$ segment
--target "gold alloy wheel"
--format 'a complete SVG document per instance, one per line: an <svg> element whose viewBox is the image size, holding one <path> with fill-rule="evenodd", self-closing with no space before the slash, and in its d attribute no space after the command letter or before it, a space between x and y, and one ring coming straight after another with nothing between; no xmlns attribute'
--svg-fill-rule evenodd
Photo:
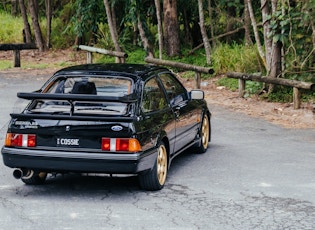
<svg viewBox="0 0 315 230"><path fill-rule="evenodd" d="M157 161L157 172L158 180L160 184L160 185L164 185L165 181L166 181L167 169L167 151L164 145L160 145L159 147Z"/></svg>
<svg viewBox="0 0 315 230"><path fill-rule="evenodd" d="M204 149L207 149L209 140L209 123L208 116L206 115L204 115L202 126L201 132L202 144Z"/></svg>

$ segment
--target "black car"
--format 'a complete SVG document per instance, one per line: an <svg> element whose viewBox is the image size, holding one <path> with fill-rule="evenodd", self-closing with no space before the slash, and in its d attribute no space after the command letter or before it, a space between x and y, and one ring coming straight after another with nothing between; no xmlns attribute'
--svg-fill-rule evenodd
<svg viewBox="0 0 315 230"><path fill-rule="evenodd" d="M138 175L141 188L148 190L158 190L163 188L171 160L180 153L189 148L196 152L202 153L207 150L211 135L210 112L204 99L204 93L200 90L187 91L177 78L166 68L151 65L125 64L88 64L65 68L57 72L37 91L30 93L17 93L18 98L29 100L27 107L20 113L13 113L9 124L4 146L1 151L5 165L14 169L13 175L27 184L39 184L44 182L48 173L70 173L133 174Z"/></svg>

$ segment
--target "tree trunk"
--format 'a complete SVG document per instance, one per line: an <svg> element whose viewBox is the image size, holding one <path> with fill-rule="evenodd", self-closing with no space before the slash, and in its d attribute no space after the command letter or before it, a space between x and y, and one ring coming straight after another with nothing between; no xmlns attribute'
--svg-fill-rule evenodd
<svg viewBox="0 0 315 230"><path fill-rule="evenodd" d="M133 37L132 35L133 39L133 45L136 46L137 44L138 35L139 31L138 30L137 23L135 22L133 22Z"/></svg>
<svg viewBox="0 0 315 230"><path fill-rule="evenodd" d="M276 42L273 42L272 32L270 26L270 20L272 13L276 11L277 9L278 0L261 0L261 4L263 23L264 31L265 47L266 53L267 73L271 78L275 78L279 76L281 72L281 54L282 44L280 41ZM269 85L268 89L268 93L271 93L273 91L274 85ZM281 31L278 32L281 33Z"/></svg>
<svg viewBox="0 0 315 230"><path fill-rule="evenodd" d="M24 25L23 34L23 42L26 43L32 43L32 39L30 26L28 22L26 8L24 2L24 0L19 0L19 4Z"/></svg>
<svg viewBox="0 0 315 230"><path fill-rule="evenodd" d="M110 7L109 2L108 0L104 0L104 4L106 11L107 16L108 24L110 31L111 37L114 44L115 50L119 52L121 52L122 51L118 43L118 38L116 28L113 23L111 12L111 8Z"/></svg>
<svg viewBox="0 0 315 230"><path fill-rule="evenodd" d="M281 50L282 52L282 42L279 41L275 42L272 41L272 50L271 54L270 73L270 77L277 77L280 75L282 67L281 62L282 64ZM277 9L278 0L271 0L272 9L272 13L274 13ZM282 31L279 31L279 33L282 33Z"/></svg>
<svg viewBox="0 0 315 230"><path fill-rule="evenodd" d="M191 34L192 34L192 29L191 31L190 25L191 23L195 24L194 23L188 15L187 9L183 9L183 13L182 11L183 17L184 30L185 32L184 39L185 43L190 45L192 48L194 45L194 39Z"/></svg>
<svg viewBox="0 0 315 230"><path fill-rule="evenodd" d="M202 0L198 0L198 4L199 16L200 21L199 23L202 36L205 50L206 54L206 58L207 64L211 65L211 59L210 44L209 42L207 33L205 28L204 19L203 8L203 4Z"/></svg>
<svg viewBox="0 0 315 230"><path fill-rule="evenodd" d="M161 13L161 9L160 0L155 0L156 13L158 25L158 35L159 51L159 59L162 59L163 49L163 37L162 26Z"/></svg>
<svg viewBox="0 0 315 230"><path fill-rule="evenodd" d="M175 0L164 0L163 4L164 24L164 41L167 55L171 57L178 56L180 55L180 49L179 30L177 12L177 1Z"/></svg>
<svg viewBox="0 0 315 230"><path fill-rule="evenodd" d="M213 10L211 0L208 0L208 9L210 21L212 21L213 15ZM212 39L215 35L214 34L214 27L212 23L210 23L210 31L211 37ZM216 41L214 38L212 41L212 47L214 48L216 45Z"/></svg>
<svg viewBox="0 0 315 230"><path fill-rule="evenodd" d="M251 20L248 7L248 6L247 2L251 0L244 0L244 20L245 36L245 44L248 45L252 45L253 43L251 39L251 32L250 28L251 24Z"/></svg>
<svg viewBox="0 0 315 230"><path fill-rule="evenodd" d="M247 1L248 10L251 21L251 22L253 29L256 42L257 47L260 57L263 62L264 66L266 69L266 71L268 67L266 61L266 56L263 50L263 47L261 43L260 38L256 21L253 10L251 0L245 0L246 3Z"/></svg>
<svg viewBox="0 0 315 230"><path fill-rule="evenodd" d="M264 40L265 48L266 52L265 53L266 61L266 65L267 75L271 74L270 73L271 60L272 46L272 42L270 24L270 18L269 18L271 14L270 6L269 5L268 0L261 0L262 19L263 21Z"/></svg>
<svg viewBox="0 0 315 230"><path fill-rule="evenodd" d="M51 30L52 14L52 4L51 0L45 0L46 12L47 27L46 36L47 36L46 45L48 49L51 47L50 41L51 39Z"/></svg>
<svg viewBox="0 0 315 230"><path fill-rule="evenodd" d="M116 17L115 8L114 4L112 4L111 9L111 19L112 25L114 29L115 36L118 40L118 34L117 27L118 29L117 24Z"/></svg>
<svg viewBox="0 0 315 230"><path fill-rule="evenodd" d="M18 1L16 0L11 0L11 14L12 16L16 16L18 11Z"/></svg>
<svg viewBox="0 0 315 230"><path fill-rule="evenodd" d="M145 33L144 29L142 25L142 22L139 15L138 18L138 27L140 35L144 48L146 51L147 56L153 58L154 58L154 54L152 46L146 36Z"/></svg>
<svg viewBox="0 0 315 230"><path fill-rule="evenodd" d="M313 50L315 50L315 25L312 21L311 25L312 29L312 38L313 46ZM313 56L312 65L313 66L315 67L315 52L313 52Z"/></svg>
<svg viewBox="0 0 315 230"><path fill-rule="evenodd" d="M30 0L29 3L30 12L32 20L32 23L34 31L36 42L36 43L38 47L40 52L46 51L45 50L45 44L40 27L38 19L38 17L35 4L35 0Z"/></svg>

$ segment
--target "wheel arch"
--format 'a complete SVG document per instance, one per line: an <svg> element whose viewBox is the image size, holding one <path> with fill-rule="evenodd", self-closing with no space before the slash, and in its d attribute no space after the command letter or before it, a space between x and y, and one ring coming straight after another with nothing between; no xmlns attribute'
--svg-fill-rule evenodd
<svg viewBox="0 0 315 230"><path fill-rule="evenodd" d="M208 118L209 126L209 142L211 142L211 115L212 115L210 111L208 110L207 110L203 112L203 117L205 113L206 114Z"/></svg>
<svg viewBox="0 0 315 230"><path fill-rule="evenodd" d="M162 132L159 136L158 140L156 144L157 147L161 142L163 142L167 151L168 169L170 166L170 161L171 163L170 154L170 143L168 138L166 134L166 132Z"/></svg>

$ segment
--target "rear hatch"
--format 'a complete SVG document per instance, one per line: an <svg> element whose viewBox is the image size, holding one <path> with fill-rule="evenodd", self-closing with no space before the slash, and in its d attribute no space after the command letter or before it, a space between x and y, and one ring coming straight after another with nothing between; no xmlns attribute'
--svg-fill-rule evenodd
<svg viewBox="0 0 315 230"><path fill-rule="evenodd" d="M21 147L27 147L28 138L30 141L30 146L36 144L35 148L59 148L65 150L70 149L99 151L102 149L113 151L117 149L106 143L114 144L115 138L128 138L132 137L132 124L134 120L134 115L136 103L138 99L133 90L134 84L132 79L122 76L60 76L50 81L39 91L31 93L18 93L17 97L31 101L22 113L11 114L12 120L9 129L9 135L14 135L6 140L15 142L12 146ZM108 150L105 145L110 147Z"/></svg>
<svg viewBox="0 0 315 230"><path fill-rule="evenodd" d="M128 138L132 136L131 123L125 122L116 123L118 122L94 121L83 121L61 120L51 120L35 119L29 120L13 119L9 129L9 133L18 134L22 134L21 139L29 138L28 135L35 137L36 146L30 146L39 149L57 149L70 150L75 148L78 151L102 151L102 138ZM30 147L21 145L21 147Z"/></svg>

